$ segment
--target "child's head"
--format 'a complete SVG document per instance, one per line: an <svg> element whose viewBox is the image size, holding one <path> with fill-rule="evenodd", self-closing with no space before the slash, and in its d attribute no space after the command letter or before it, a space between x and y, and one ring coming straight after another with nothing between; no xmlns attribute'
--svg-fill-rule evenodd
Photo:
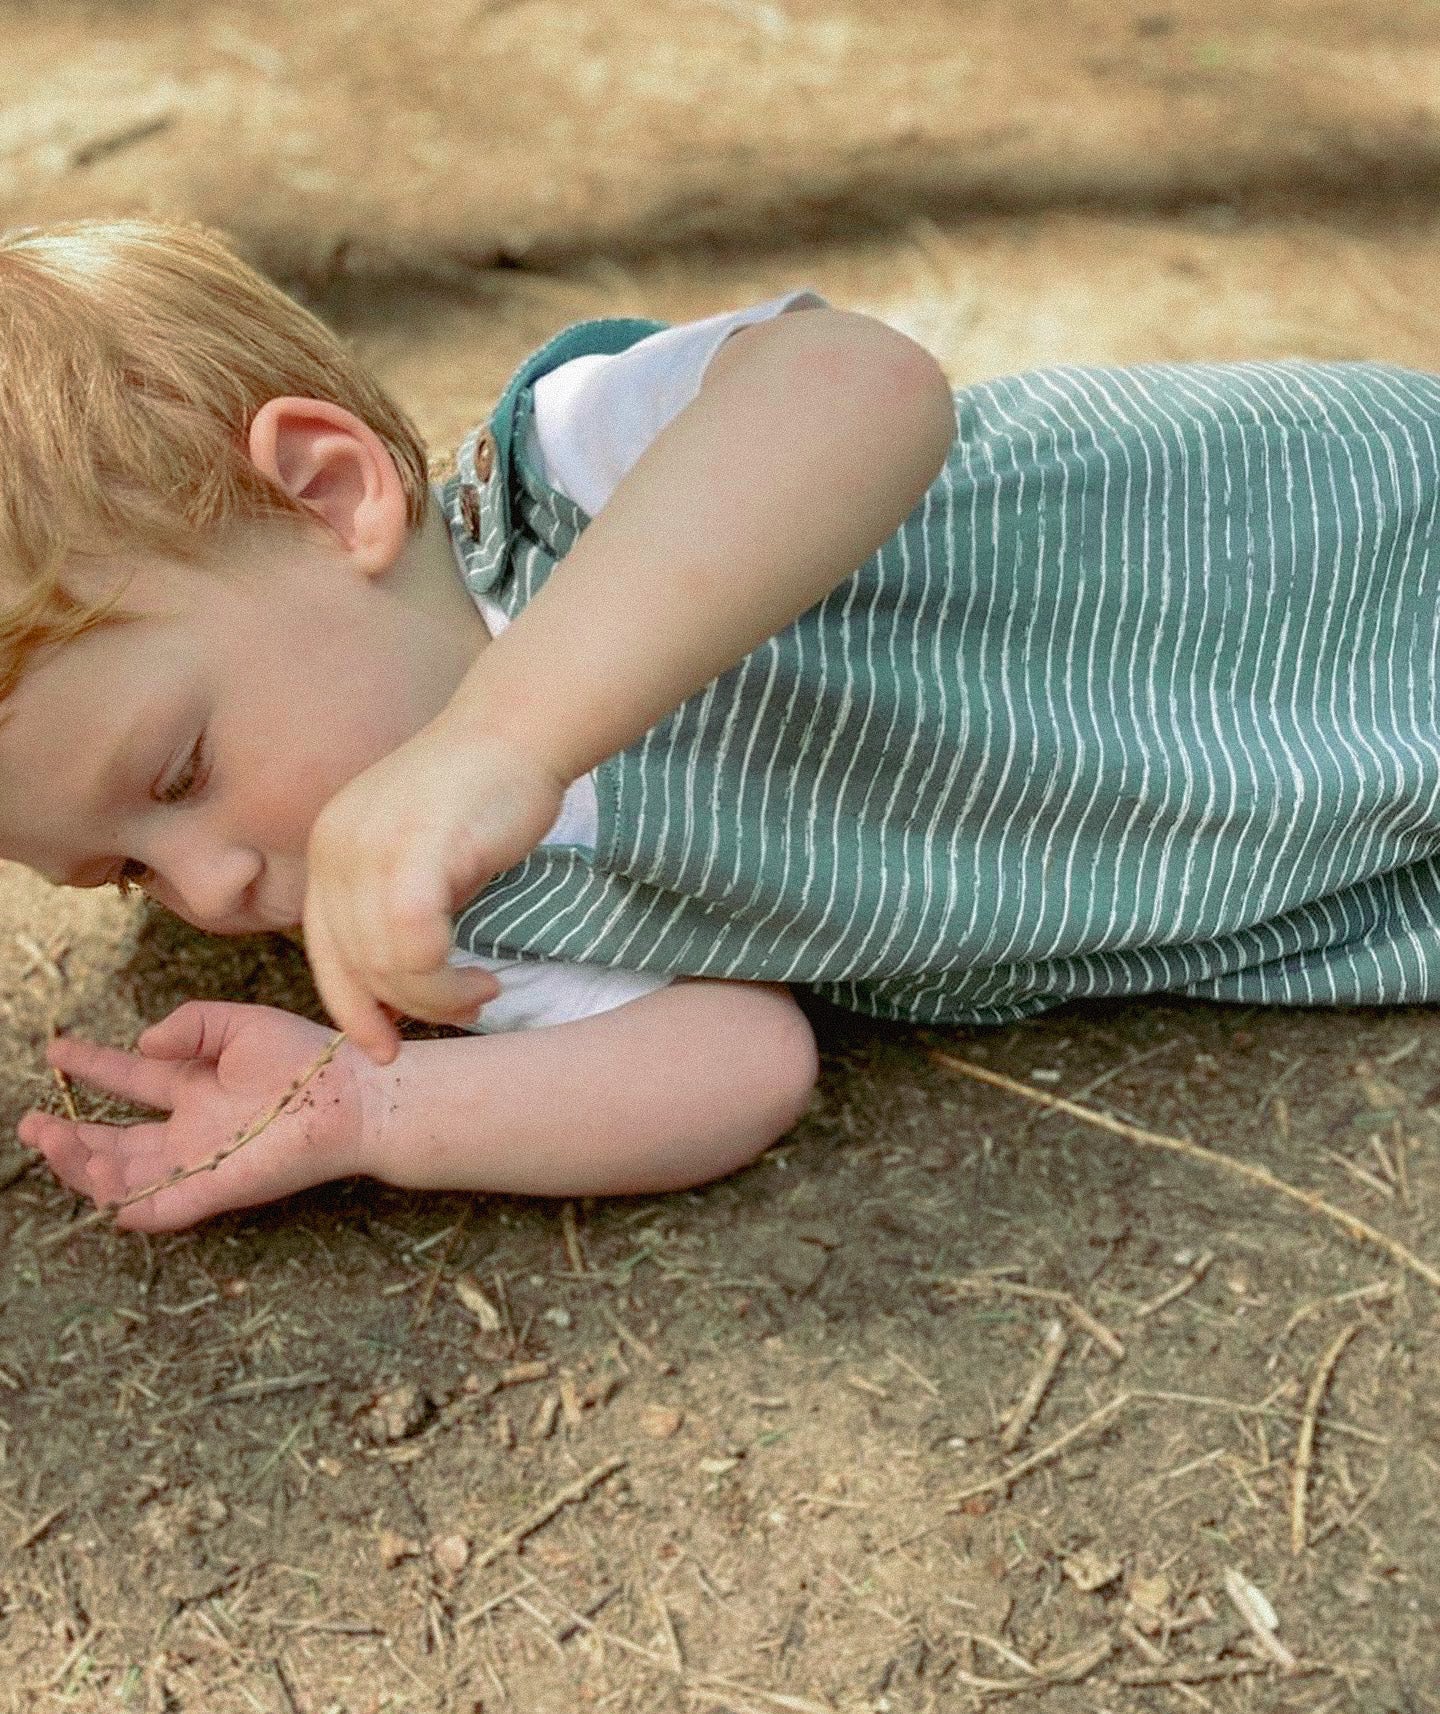
<svg viewBox="0 0 1440 1714"><path fill-rule="evenodd" d="M132 875L193 921L225 932L298 921L308 826L333 790L438 712L467 663L463 646L478 646L477 617L452 569L435 582L441 544L420 530L429 506L424 451L404 415L321 324L200 230L132 220L0 237L0 853L80 885Z"/></svg>

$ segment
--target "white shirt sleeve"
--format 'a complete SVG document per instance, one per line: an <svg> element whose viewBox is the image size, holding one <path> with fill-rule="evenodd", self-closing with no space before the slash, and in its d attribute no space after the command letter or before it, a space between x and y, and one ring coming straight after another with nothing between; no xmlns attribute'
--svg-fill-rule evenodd
<svg viewBox="0 0 1440 1714"><path fill-rule="evenodd" d="M609 1011L669 984L669 975L542 959L513 960L492 958L453 948L448 961L452 967L478 967L491 971L501 984L498 996L483 1007L469 1029L476 1033L498 1033L570 1022Z"/></svg>
<svg viewBox="0 0 1440 1714"><path fill-rule="evenodd" d="M533 386L533 445L547 481L592 517L603 507L617 485L661 431L697 395L709 363L730 334L795 309L827 306L814 291L798 290L749 308L677 325L648 336L618 354L579 356L540 376Z"/></svg>

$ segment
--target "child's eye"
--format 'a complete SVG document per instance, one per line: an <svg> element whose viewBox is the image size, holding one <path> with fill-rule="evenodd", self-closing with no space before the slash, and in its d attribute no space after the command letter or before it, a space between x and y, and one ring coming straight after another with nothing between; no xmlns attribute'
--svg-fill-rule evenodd
<svg viewBox="0 0 1440 1714"><path fill-rule="evenodd" d="M156 794L161 801L168 803L180 802L189 796L202 784L204 772L203 733L196 741L193 748L179 773L164 785Z"/></svg>

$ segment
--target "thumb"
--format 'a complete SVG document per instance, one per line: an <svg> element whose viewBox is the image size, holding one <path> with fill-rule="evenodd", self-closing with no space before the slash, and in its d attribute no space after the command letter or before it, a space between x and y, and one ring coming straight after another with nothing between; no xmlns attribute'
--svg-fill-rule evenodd
<svg viewBox="0 0 1440 1714"><path fill-rule="evenodd" d="M231 1040L247 1008L242 1004L214 1001L192 1001L184 1003L163 1020L142 1032L136 1044L139 1052L147 1058L172 1060L193 1059L215 1062Z"/></svg>

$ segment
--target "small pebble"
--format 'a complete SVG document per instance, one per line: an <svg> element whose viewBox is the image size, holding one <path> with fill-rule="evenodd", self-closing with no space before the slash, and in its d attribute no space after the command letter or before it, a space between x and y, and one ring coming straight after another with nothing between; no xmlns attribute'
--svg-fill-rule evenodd
<svg viewBox="0 0 1440 1714"><path fill-rule="evenodd" d="M437 1536L430 1543L431 1556L437 1568L448 1577L458 1577L468 1563L470 1556L470 1543L463 1534L451 1533Z"/></svg>

